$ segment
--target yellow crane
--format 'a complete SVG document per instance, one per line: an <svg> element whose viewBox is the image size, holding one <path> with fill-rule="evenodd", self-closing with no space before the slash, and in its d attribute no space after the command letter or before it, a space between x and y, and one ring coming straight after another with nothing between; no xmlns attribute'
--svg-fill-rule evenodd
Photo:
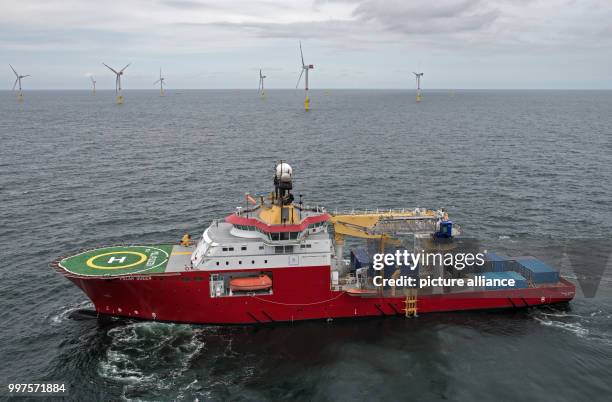
<svg viewBox="0 0 612 402"><path fill-rule="evenodd" d="M442 210L433 211L433 210L416 209L414 210L397 210L366 212L353 212L342 214L333 214L329 220L334 229L334 240L336 248L336 259L341 261L343 257L343 249L346 236L367 239L380 240L379 253L384 253L386 244L400 245L402 241L393 236L400 234L411 234L415 236L422 234L432 234L441 230L440 222L448 220L448 214ZM413 289L406 289L406 295L404 313L406 317L417 317L417 291ZM380 297L385 292L381 286L375 292ZM399 269L391 276L394 278L399 277L400 273ZM396 289L393 287L391 295L395 296ZM384 269L380 274L384 276Z"/></svg>
<svg viewBox="0 0 612 402"><path fill-rule="evenodd" d="M336 250L336 258L342 259L345 236L360 238L381 240L381 253L384 252L384 243L394 242L399 245L399 240L393 239L392 234L430 234L435 232L440 221L448 219L448 214L442 210L427 210L418 208L413 210L397 210L352 212L332 215L329 221L334 227L334 239Z"/></svg>

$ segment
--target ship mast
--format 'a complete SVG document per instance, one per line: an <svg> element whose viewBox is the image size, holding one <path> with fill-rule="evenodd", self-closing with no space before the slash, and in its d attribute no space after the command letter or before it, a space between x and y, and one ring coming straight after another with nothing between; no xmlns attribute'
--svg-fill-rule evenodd
<svg viewBox="0 0 612 402"><path fill-rule="evenodd" d="M275 195L273 203L280 207L281 213L281 223L285 223L288 221L293 221L293 216L288 216L293 213L293 207L292 205L294 198L291 192L292 188L292 169L290 165L282 161L276 166L274 179Z"/></svg>

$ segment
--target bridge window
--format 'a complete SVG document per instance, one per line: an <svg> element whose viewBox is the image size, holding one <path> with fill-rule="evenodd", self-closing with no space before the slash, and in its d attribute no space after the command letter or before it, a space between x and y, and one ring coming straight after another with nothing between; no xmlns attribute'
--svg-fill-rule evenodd
<svg viewBox="0 0 612 402"><path fill-rule="evenodd" d="M294 249L294 246L290 245L286 245L288 246L275 246L275 254L292 253L293 253Z"/></svg>
<svg viewBox="0 0 612 402"><path fill-rule="evenodd" d="M241 249L243 251L247 250L247 246L242 246Z"/></svg>

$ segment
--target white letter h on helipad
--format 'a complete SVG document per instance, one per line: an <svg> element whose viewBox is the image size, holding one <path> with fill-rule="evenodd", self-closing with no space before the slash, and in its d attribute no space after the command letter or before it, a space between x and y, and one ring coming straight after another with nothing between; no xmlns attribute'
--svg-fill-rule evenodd
<svg viewBox="0 0 612 402"><path fill-rule="evenodd" d="M122 263L124 262L126 258L125 256L118 258L114 256L112 256L108 261L109 264L114 262L116 261L120 263Z"/></svg>

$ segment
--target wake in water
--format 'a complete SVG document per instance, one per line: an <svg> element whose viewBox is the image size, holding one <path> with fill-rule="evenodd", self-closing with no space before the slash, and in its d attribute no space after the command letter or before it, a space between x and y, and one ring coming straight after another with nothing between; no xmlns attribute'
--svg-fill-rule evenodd
<svg viewBox="0 0 612 402"><path fill-rule="evenodd" d="M123 383L123 395L124 399L140 398L144 395L158 395L162 392L178 388L184 383L193 383L194 379L184 374L190 369L192 360L206 347L201 335L204 329L195 328L189 325L183 325L152 322L135 322L109 329L108 334L111 338L111 343L98 366L99 375L110 380Z"/></svg>
<svg viewBox="0 0 612 402"><path fill-rule="evenodd" d="M529 315L544 326L555 328L572 333L581 338L603 343L608 345L612 345L612 336L602 325L607 322L612 318L612 312L601 309L582 314L573 313L563 309L555 308L553 305L531 309Z"/></svg>

